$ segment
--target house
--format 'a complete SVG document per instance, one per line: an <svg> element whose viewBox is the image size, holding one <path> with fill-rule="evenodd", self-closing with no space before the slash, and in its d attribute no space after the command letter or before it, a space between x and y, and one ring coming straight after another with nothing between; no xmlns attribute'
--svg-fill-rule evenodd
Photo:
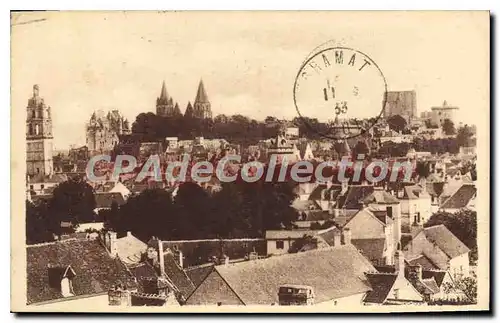
<svg viewBox="0 0 500 323"><path fill-rule="evenodd" d="M275 255L286 254L293 243L302 238L306 236L315 236L318 232L318 230L310 230L306 229L302 230L298 229L299 230L267 230L265 234L265 238L267 245L267 255Z"/></svg>
<svg viewBox="0 0 500 323"><path fill-rule="evenodd" d="M455 278L469 275L469 248L454 235L443 225L438 225L422 229L411 238L403 248L406 259L413 265L419 264L426 270L444 270L449 271L453 278Z"/></svg>
<svg viewBox="0 0 500 323"><path fill-rule="evenodd" d="M428 220L432 214L432 200L430 195L427 191L427 185L425 181L421 181L419 184L403 186L403 189L398 192L398 198L401 204L401 227L402 232L410 232L410 227L416 216L417 219L417 224L423 224Z"/></svg>
<svg viewBox="0 0 500 323"><path fill-rule="evenodd" d="M101 210L111 209L112 206L114 202L115 203L119 206L125 204L125 200L122 194L117 192L113 193L109 192L101 193L98 192L94 194L96 203L96 208L95 206L94 212L98 213Z"/></svg>
<svg viewBox="0 0 500 323"><path fill-rule="evenodd" d="M463 183L460 187L449 196L442 197L441 202L440 209L446 212L454 213L460 210L465 209L475 209L475 199L477 194L477 190L474 184L467 183Z"/></svg>
<svg viewBox="0 0 500 323"><path fill-rule="evenodd" d="M363 254L368 256L371 260L378 264L384 263L387 264L393 264L394 260L393 257L395 249L394 236L394 220L388 215L387 211L373 211L366 207L357 212L344 226L343 229L349 229L351 233L351 240L352 244L361 250Z"/></svg>
<svg viewBox="0 0 500 323"><path fill-rule="evenodd" d="M53 174L47 175L39 174L31 176L27 178L27 190L35 195L51 194L54 188L59 184L68 180L68 176L64 174L60 174ZM50 190L50 192L47 191Z"/></svg>
<svg viewBox="0 0 500 323"><path fill-rule="evenodd" d="M136 290L137 286L133 276L121 260L110 255L97 239L70 239L66 240L27 246L27 305L41 305L64 301L79 306L88 302L97 302L108 303L108 289L119 282L130 291Z"/></svg>
<svg viewBox="0 0 500 323"><path fill-rule="evenodd" d="M189 297L186 302L187 305L263 305L279 304L283 301L280 296L281 287L310 291L308 298L310 302L313 294L313 304L331 304L331 306L338 306L361 305L365 294L372 290L364 273L376 270L352 245L343 245L338 247L325 248L256 260L224 265L214 266L211 272Z"/></svg>
<svg viewBox="0 0 500 323"><path fill-rule="evenodd" d="M366 276L372 288L372 290L368 292L363 300L365 305L373 305L371 304L386 305L413 304L425 304L425 298L405 276L405 262L403 253L399 250L395 254L395 258L394 272L374 272L366 273Z"/></svg>

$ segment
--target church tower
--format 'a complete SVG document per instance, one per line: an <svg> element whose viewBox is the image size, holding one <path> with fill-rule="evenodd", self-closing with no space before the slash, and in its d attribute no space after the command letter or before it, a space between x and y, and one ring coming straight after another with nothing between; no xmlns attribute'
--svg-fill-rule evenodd
<svg viewBox="0 0 500 323"><path fill-rule="evenodd" d="M53 138L52 129L51 108L45 105L44 100L39 95L39 85L33 85L33 96L28 100L26 126L27 156L27 176L39 175L44 176L53 174Z"/></svg>
<svg viewBox="0 0 500 323"><path fill-rule="evenodd" d="M196 97L193 108L194 108L194 115L195 117L204 119L207 118L212 118L211 104L210 103L202 80L200 80L200 81Z"/></svg>
<svg viewBox="0 0 500 323"><path fill-rule="evenodd" d="M165 82L164 80L162 86L161 90L160 97L157 98L156 109L156 114L159 116L170 116L174 113L174 109L173 100L168 94L166 88Z"/></svg>

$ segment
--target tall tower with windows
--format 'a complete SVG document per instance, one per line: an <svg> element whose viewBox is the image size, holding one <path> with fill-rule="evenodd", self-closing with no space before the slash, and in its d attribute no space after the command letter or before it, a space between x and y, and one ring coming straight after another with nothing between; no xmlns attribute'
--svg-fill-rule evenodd
<svg viewBox="0 0 500 323"><path fill-rule="evenodd" d="M52 129L51 108L45 104L43 99L39 95L39 86L34 84L32 97L28 100L26 126L27 158L27 175L31 176L38 175L44 176L53 174L53 138Z"/></svg>
<svg viewBox="0 0 500 323"><path fill-rule="evenodd" d="M202 80L200 80L200 81L193 107L194 111L194 116L197 118L203 119L212 118L212 116L211 105Z"/></svg>

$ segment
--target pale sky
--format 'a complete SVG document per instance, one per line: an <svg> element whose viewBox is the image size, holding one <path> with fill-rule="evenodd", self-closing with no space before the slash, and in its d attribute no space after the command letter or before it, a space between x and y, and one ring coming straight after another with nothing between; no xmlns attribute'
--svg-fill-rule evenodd
<svg viewBox="0 0 500 323"><path fill-rule="evenodd" d="M188 101L194 101L198 83L202 77L215 114L242 114L257 119L263 119L268 115L290 118L297 116L293 101L293 83L301 64L316 47L328 41L362 51L373 59L385 76L389 90L416 90L418 113L442 104L443 100L459 108L459 121L475 123L478 109L487 112L489 104L489 18L487 12L433 12L421 13L387 12L372 13L364 12L223 12L182 12L46 13L12 15L12 95L13 123L24 129L26 106L34 84L40 84L40 94L52 108L54 144L57 149L67 148L70 144L81 145L85 143L85 124L94 110L119 109L132 123L138 113L155 111L155 102L164 79L168 92L184 111Z"/></svg>

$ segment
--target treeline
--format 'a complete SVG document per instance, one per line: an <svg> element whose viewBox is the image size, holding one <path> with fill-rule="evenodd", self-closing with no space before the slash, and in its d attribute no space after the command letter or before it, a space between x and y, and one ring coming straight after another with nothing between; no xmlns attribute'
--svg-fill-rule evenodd
<svg viewBox="0 0 500 323"><path fill-rule="evenodd" d="M233 183L224 183L218 192L210 193L195 183L182 183L174 195L162 189L149 189L130 197L125 204L119 207L115 202L109 209L94 213L95 201L92 190L88 184L77 181L70 181L57 186L52 199L34 204L27 201L26 242L30 244L45 242L54 240L54 236L73 232L79 224L97 221L104 221L106 229L122 232L130 231L139 238L147 240L153 236L167 240L194 239L263 237L265 230L290 227L298 215L291 205L296 196L291 183L241 183L237 185ZM61 223L71 223L71 226L65 225L61 226Z"/></svg>

